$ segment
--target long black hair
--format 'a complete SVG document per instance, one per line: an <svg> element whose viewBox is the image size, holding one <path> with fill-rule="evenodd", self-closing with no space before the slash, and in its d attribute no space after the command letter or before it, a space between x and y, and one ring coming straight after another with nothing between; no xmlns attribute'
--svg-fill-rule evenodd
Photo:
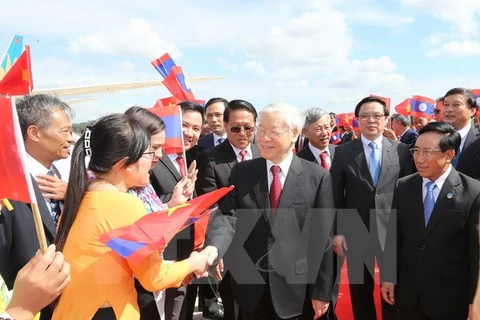
<svg viewBox="0 0 480 320"><path fill-rule="evenodd" d="M139 122L152 136L165 130L165 123L160 117L146 109L138 106L133 106L124 112L126 115Z"/></svg>
<svg viewBox="0 0 480 320"><path fill-rule="evenodd" d="M80 205L88 186L87 169L85 165L85 156L90 154L90 160L88 169L95 174L102 174L109 173L114 165L120 161L126 159L124 166L126 167L137 162L141 157L150 144L150 133L137 121L124 114L112 114L103 117L94 122L94 124L87 128L82 136L75 145L72 154L70 177L65 197L65 202L55 242L58 251L62 251L71 228L76 218Z"/></svg>

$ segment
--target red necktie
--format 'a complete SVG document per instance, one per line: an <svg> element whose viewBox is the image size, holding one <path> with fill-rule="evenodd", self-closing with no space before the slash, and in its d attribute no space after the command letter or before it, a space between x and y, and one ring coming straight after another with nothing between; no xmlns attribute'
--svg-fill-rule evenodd
<svg viewBox="0 0 480 320"><path fill-rule="evenodd" d="M186 174L185 170L186 172L185 163L183 157L179 156L176 159L177 162L179 166L180 172L182 179Z"/></svg>
<svg viewBox="0 0 480 320"><path fill-rule="evenodd" d="M281 173L281 169L278 165L273 165L270 169L273 175L273 179L270 188L270 192L269 196L270 202L270 206L272 210L271 212L272 218L275 216L276 210L278 207L279 202L282 190L282 187L281 182L279 176L280 171Z"/></svg>
<svg viewBox="0 0 480 320"><path fill-rule="evenodd" d="M248 160L246 159L247 151L245 150L240 151L239 153L241 157L241 162Z"/></svg>
<svg viewBox="0 0 480 320"><path fill-rule="evenodd" d="M330 166L327 161L328 154L325 150L324 152L320 153L321 166L327 170L331 169L330 168Z"/></svg>

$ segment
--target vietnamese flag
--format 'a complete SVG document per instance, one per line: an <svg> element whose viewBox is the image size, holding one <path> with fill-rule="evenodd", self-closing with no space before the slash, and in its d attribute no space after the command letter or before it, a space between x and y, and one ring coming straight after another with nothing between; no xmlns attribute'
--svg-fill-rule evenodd
<svg viewBox="0 0 480 320"><path fill-rule="evenodd" d="M415 96L412 96L410 104L411 104L411 110L410 115L418 117L428 118L428 119L432 118L436 101L433 99L426 97L417 95L413 95Z"/></svg>
<svg viewBox="0 0 480 320"><path fill-rule="evenodd" d="M159 107L168 107L177 105L182 101L177 98L172 96L173 97L170 97L158 99L154 106L154 108Z"/></svg>
<svg viewBox="0 0 480 320"><path fill-rule="evenodd" d="M336 117L336 125L338 126L342 126L347 125L351 127L353 126L353 120L356 119L354 113L352 112L350 113L345 113L337 114Z"/></svg>
<svg viewBox="0 0 480 320"><path fill-rule="evenodd" d="M5 198L22 202L29 203L36 202L35 200L31 177L25 168L25 164L26 152L14 100L10 98L0 98L0 191L0 199Z"/></svg>
<svg viewBox="0 0 480 320"><path fill-rule="evenodd" d="M135 264L139 264L149 255L160 249L165 248L169 241L191 221L199 218L206 219L205 214L212 212L210 207L216 203L233 189L233 186L221 188L205 194L185 203L160 212L147 214L132 225L113 230L102 235L99 240L118 254Z"/></svg>
<svg viewBox="0 0 480 320"><path fill-rule="evenodd" d="M411 109L411 100L412 99L408 98L406 99L396 106L395 105L395 110L398 114L407 116L410 115Z"/></svg>
<svg viewBox="0 0 480 320"><path fill-rule="evenodd" d="M381 100L385 102L386 106L388 111L390 112L391 99L389 98L384 97L372 94L370 94L370 97L373 97Z"/></svg>
<svg viewBox="0 0 480 320"><path fill-rule="evenodd" d="M14 95L23 95L30 94L33 89L33 80L31 67L30 52L30 46L25 46L25 50L18 59L8 72L0 81L0 94L13 96Z"/></svg>
<svg viewBox="0 0 480 320"><path fill-rule="evenodd" d="M165 125L165 130L166 140L163 149L166 154L176 154L183 153L184 144L183 143L182 123L181 114L181 110L180 106L176 105L169 107L160 107L156 106L147 110L157 115L164 121Z"/></svg>

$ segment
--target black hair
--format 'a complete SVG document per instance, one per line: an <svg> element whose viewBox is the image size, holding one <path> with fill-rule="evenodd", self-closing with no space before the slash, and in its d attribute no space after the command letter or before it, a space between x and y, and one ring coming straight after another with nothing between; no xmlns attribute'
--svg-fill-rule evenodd
<svg viewBox="0 0 480 320"><path fill-rule="evenodd" d="M464 96L470 109L476 109L479 107L476 100L476 96L474 93L467 89L458 87L459 88L454 88L449 90L442 98L442 101L444 101L445 97L456 94L460 94Z"/></svg>
<svg viewBox="0 0 480 320"><path fill-rule="evenodd" d="M254 118L254 123L256 120L258 115L256 110L254 106L249 102L244 100L236 99L238 100L233 100L229 102L228 103L223 115L223 121L228 124L230 112L236 110L241 110L239 109L245 110L253 114Z"/></svg>
<svg viewBox="0 0 480 320"><path fill-rule="evenodd" d="M226 108L229 101L225 99L220 97L215 97L210 99L209 99L205 105L205 110L207 110L209 106L215 103L223 103Z"/></svg>
<svg viewBox="0 0 480 320"><path fill-rule="evenodd" d="M126 115L139 122L150 134L152 136L156 134L165 130L165 123L160 117L146 109L139 106L133 106L124 112Z"/></svg>
<svg viewBox="0 0 480 320"><path fill-rule="evenodd" d="M389 111L386 105L385 101L384 101L381 99L374 97L365 97L357 104L354 111L355 117L359 118L359 112L362 105L366 103L375 102L379 103L383 106L384 116L387 117L389 116Z"/></svg>
<svg viewBox="0 0 480 320"><path fill-rule="evenodd" d="M439 142L439 147L443 153L448 150L455 150L456 154L459 149L461 142L461 136L451 125L444 122L432 122L429 123L419 130L419 136L425 133L430 132L434 132L439 134L443 136Z"/></svg>
<svg viewBox="0 0 480 320"><path fill-rule="evenodd" d="M58 251L62 251L71 228L76 218L80 205L88 186L87 169L85 165L85 156L91 152L90 162L87 168L95 174L104 174L109 172L116 163L125 159L124 168L137 162L141 157L150 144L150 135L146 129L137 121L124 114L112 114L103 117L97 120L90 126L86 129L84 133L75 145L72 154L70 177L65 196L64 208L58 228L57 235L55 242ZM90 142L85 143L86 140Z"/></svg>
<svg viewBox="0 0 480 320"><path fill-rule="evenodd" d="M201 105L196 102L192 101L184 101L180 103L179 103L182 113L189 112L187 111L199 112L201 115L203 120L203 117L204 119L205 109Z"/></svg>

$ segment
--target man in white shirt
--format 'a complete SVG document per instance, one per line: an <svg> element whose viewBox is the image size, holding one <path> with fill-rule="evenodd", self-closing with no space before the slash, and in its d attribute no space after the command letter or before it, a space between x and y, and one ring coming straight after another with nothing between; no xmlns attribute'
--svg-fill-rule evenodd
<svg viewBox="0 0 480 320"><path fill-rule="evenodd" d="M475 96L471 91L464 88L453 88L446 93L443 100L444 105L442 111L445 122L453 126L456 131L461 135L461 143L452 164L458 171L478 180L480 179L480 130L474 126L472 119L476 113L478 108L478 103Z"/></svg>
<svg viewBox="0 0 480 320"><path fill-rule="evenodd" d="M224 125L223 118L224 112L228 102L225 98L212 98L205 104L205 115L207 123L211 131L212 132L204 136L199 140L198 144L205 149L210 149L216 146L225 141L227 137Z"/></svg>
<svg viewBox="0 0 480 320"><path fill-rule="evenodd" d="M460 136L451 125L441 122L434 122L428 124L420 130L415 147L411 149L418 173L399 179L395 192L387 236L385 256L380 265L382 284L381 292L384 300L398 307L401 320L422 319L472 319L469 309L473 301L477 285L479 253L478 220L480 208L480 182L456 171L451 164L455 155L455 151L460 145Z"/></svg>

